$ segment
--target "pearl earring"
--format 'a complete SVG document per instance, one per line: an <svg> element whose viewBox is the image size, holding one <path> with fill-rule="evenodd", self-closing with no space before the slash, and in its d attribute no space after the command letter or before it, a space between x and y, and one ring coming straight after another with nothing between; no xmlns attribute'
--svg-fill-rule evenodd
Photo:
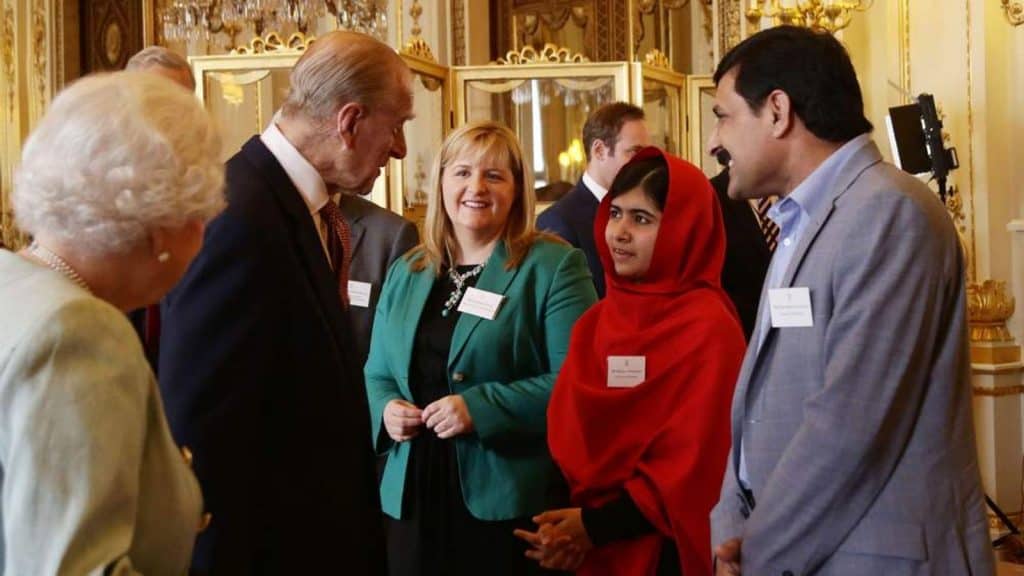
<svg viewBox="0 0 1024 576"><path fill-rule="evenodd" d="M157 257L157 259L160 263L164 263L167 262L170 258L170 253L166 251L162 251Z"/></svg>

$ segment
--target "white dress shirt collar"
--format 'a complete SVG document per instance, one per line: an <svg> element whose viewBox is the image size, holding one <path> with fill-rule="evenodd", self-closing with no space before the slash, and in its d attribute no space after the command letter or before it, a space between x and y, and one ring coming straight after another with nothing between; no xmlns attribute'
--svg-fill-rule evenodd
<svg viewBox="0 0 1024 576"><path fill-rule="evenodd" d="M599 204L607 194L608 190L600 185L591 177L589 173L585 171L582 178L584 184L596 198Z"/></svg>
<svg viewBox="0 0 1024 576"><path fill-rule="evenodd" d="M316 214L329 199L325 184L319 173L301 154L279 129L275 122L271 122L264 132L260 136L261 140L271 153L278 161L304 200L311 214Z"/></svg>

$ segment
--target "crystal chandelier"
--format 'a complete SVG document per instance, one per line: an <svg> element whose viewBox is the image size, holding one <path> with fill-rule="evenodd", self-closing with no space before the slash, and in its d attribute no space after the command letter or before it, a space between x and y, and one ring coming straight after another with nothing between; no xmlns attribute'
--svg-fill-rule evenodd
<svg viewBox="0 0 1024 576"><path fill-rule="evenodd" d="M164 40L176 41L210 40L215 34L223 32L231 38L231 46L235 47L237 35L250 26L257 37L267 30L278 30L289 27L305 32L319 18L328 13L334 16L338 28L363 32L386 42L387 24L387 0L171 0L163 9L160 16Z"/></svg>
<svg viewBox="0 0 1024 576"><path fill-rule="evenodd" d="M765 19L770 20L772 26L785 25L801 26L833 33L849 26L853 12L864 12L872 6L874 0L751 0L745 16L754 27L760 27Z"/></svg>

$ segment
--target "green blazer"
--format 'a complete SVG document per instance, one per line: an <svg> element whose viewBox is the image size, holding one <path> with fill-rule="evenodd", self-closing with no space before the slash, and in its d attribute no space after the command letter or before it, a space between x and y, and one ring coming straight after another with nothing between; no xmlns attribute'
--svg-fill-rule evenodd
<svg viewBox="0 0 1024 576"><path fill-rule="evenodd" d="M476 430L454 438L462 492L467 508L477 519L495 521L531 515L563 503L551 501L560 474L550 457L546 442L546 410L550 393L568 348L571 329L579 316L597 300L583 252L560 243L539 239L518 267L506 270L507 251L503 241L496 246L475 287L506 296L493 321L462 313L456 324L448 359L448 379L451 392L463 396ZM436 279L432 269L413 272L407 257L394 262L383 287L376 312L369 357L364 370L375 446L388 457L381 484L381 500L384 513L400 519L410 442L393 443L382 424L384 406L393 399L413 400L408 376L415 335L426 300Z"/></svg>

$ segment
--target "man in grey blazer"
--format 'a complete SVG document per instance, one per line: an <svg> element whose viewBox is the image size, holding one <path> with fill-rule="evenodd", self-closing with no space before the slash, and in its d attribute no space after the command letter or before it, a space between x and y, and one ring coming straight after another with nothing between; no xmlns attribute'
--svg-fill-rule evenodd
<svg viewBox="0 0 1024 576"><path fill-rule="evenodd" d="M924 184L883 161L871 137L855 72L844 48L832 36L794 27L777 27L749 37L723 58L715 74L717 123L708 147L731 154L729 196L741 199L773 194L781 196L769 215L782 228L762 296L756 327L736 387L732 417L733 445L719 502L710 515L718 574L779 575L988 575L994 571L975 447L967 350L963 259L953 225L937 197Z"/></svg>
<svg viewBox="0 0 1024 576"><path fill-rule="evenodd" d="M388 270L393 262L419 243L419 236L415 225L410 221L359 196L344 194L340 196L339 205L343 216L350 225L353 256L349 271L350 291L350 303L349 314L354 332L355 355L360 366L365 364L368 355L375 308ZM365 301L360 295L368 292L369 296Z"/></svg>

